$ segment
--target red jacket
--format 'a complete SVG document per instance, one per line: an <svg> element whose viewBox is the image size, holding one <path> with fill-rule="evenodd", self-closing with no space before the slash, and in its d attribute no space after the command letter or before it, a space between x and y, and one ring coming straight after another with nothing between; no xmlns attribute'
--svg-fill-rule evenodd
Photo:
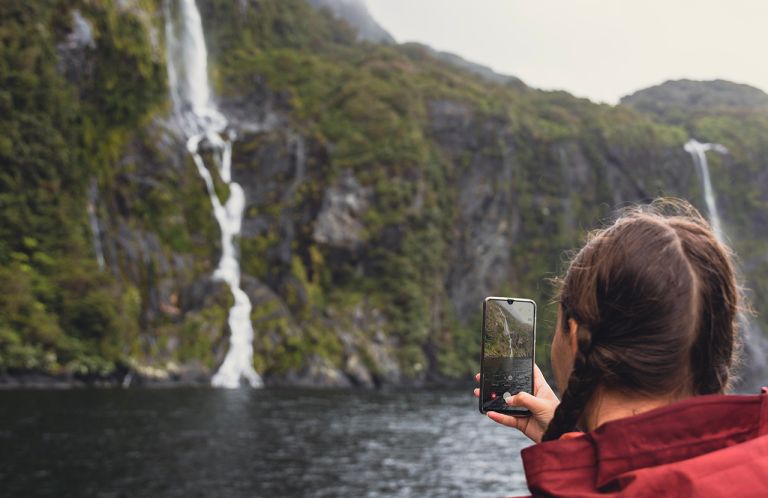
<svg viewBox="0 0 768 498"><path fill-rule="evenodd" d="M583 436L538 444L523 450L522 455L529 488L533 496L582 497L768 497L768 388L763 388L761 396L716 395L696 397L635 416L610 422Z"/></svg>

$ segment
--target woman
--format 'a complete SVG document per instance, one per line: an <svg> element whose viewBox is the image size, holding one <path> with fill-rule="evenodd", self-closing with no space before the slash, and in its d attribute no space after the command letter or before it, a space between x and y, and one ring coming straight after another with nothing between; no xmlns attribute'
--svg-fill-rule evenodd
<svg viewBox="0 0 768 498"><path fill-rule="evenodd" d="M536 367L533 394L521 393L508 399L508 404L528 408L533 416L521 419L491 411L488 416L496 422L518 429L538 444L522 451L529 488L535 496L768 496L768 389L759 396L722 396L729 382L736 343L736 320L740 297L729 250L718 241L707 223L693 207L681 201L658 201L650 206L626 211L609 227L591 234L585 246L576 255L558 289L559 313L551 350L552 370L563 398L560 402Z"/></svg>

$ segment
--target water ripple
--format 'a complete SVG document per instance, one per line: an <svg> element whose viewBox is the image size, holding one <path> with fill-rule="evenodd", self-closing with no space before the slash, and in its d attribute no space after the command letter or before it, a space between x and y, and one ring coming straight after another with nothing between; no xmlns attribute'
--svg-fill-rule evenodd
<svg viewBox="0 0 768 498"><path fill-rule="evenodd" d="M157 390L0 391L0 424L4 449L0 454L0 488L5 496L184 497L188 496L388 497L435 496L492 497L527 493L519 452L528 442L514 431L497 425L477 413L476 402L466 390L441 392L422 390L391 392L275 390L223 390L199 389Z"/></svg>

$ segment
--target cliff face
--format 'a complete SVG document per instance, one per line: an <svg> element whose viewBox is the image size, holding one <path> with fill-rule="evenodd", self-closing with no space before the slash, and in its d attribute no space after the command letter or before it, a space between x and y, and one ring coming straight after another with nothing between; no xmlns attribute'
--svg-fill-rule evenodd
<svg viewBox="0 0 768 498"><path fill-rule="evenodd" d="M585 232L619 206L665 194L686 197L703 208L700 180L682 145L690 136L727 145L731 155L711 158L713 179L728 233L740 255L758 310L768 298L768 253L759 235L766 222L765 116L761 111L735 116L721 110L672 122L630 107L597 105L561 92L541 92L514 82L490 82L438 59L423 46L359 43L354 30L300 0L200 1L216 98L234 133L233 178L243 186L247 203L240 242L242 286L253 304L255 366L268 383L371 386L470 375L477 367L481 298L491 294L527 296L540 302L539 362L546 366L554 309L546 305L551 290L542 280L561 271L563 250L577 246ZM15 21L2 59L14 61L22 39L39 50L44 79L33 95L22 82L32 71L19 60L0 101L9 110L19 135L1 144L3 217L0 252L5 294L17 296L0 307L0 370L107 375L133 370L143 378L207 379L226 353L226 313L233 299L225 285L210 280L220 252L220 237L203 184L168 113L161 6L151 2L63 2L55 7L3 6ZM53 142L46 148L32 148L44 138ZM57 120L46 128L34 117Z"/></svg>

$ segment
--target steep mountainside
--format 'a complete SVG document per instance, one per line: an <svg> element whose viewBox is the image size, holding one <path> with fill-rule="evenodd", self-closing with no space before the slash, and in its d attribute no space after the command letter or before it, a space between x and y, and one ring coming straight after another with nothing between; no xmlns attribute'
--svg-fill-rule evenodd
<svg viewBox="0 0 768 498"><path fill-rule="evenodd" d="M218 108L227 116L233 136L233 177L245 190L246 206L240 243L242 286L253 304L255 367L268 383L347 385L410 383L467 376L477 368L481 297L506 294L532 297L540 303L539 362L546 366L554 308L547 305L551 290L544 279L561 271L563 250L577 246L586 230L607 217L615 207L663 194L683 196L704 208L700 180L683 145L690 136L727 145L730 155L711 157L712 174L728 233L740 255L758 310L768 302L768 263L763 229L766 225L766 114L754 110L743 125L743 116L719 112L672 123L630 107L598 105L562 92L545 92L506 82L494 83L437 58L431 50L415 45L359 43L354 29L302 0L199 0ZM207 380L226 352L226 315L233 298L225 285L210 279L222 247L204 185L169 114L162 2L83 0L32 5L19 1L0 5L3 61L0 121L9 132L0 142L0 268L4 299L0 305L0 371L122 378L125 371L144 379ZM226 185L214 177L221 199L227 198Z"/></svg>

